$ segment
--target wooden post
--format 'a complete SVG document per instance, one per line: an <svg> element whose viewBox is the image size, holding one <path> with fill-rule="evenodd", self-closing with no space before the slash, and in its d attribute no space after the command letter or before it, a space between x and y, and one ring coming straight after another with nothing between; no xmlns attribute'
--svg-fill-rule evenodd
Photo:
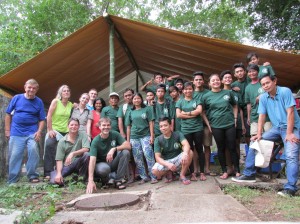
<svg viewBox="0 0 300 224"><path fill-rule="evenodd" d="M0 111L0 157L0 177L2 178L6 178L6 175L8 171L8 142L5 136L4 122L6 113L6 110L10 101L12 97L11 95L0 89L0 106L1 104Z"/></svg>
<svg viewBox="0 0 300 224"><path fill-rule="evenodd" d="M114 24L111 24L109 25L110 29L109 43L110 57L110 93L113 92L115 92L114 88L115 78L115 64L114 59L115 61L114 50Z"/></svg>

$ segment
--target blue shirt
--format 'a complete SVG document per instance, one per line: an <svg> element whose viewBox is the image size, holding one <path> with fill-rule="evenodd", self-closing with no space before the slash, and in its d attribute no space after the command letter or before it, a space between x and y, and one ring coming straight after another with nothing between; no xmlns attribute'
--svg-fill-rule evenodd
<svg viewBox="0 0 300 224"><path fill-rule="evenodd" d="M38 131L38 126L39 122L45 120L45 116L44 105L41 99L37 97L33 99L29 99L25 98L24 94L18 94L12 98L8 107L5 113L12 114L13 111L10 133L11 136L28 136L33 134Z"/></svg>
<svg viewBox="0 0 300 224"><path fill-rule="evenodd" d="M266 92L261 95L260 98L258 110L259 115L260 114L268 114L268 115L273 126L281 128L287 128L287 109L291 107L294 107L294 128L296 128L300 129L300 119L295 107L296 103L291 91L289 88L277 86L276 89L276 94L274 98L273 98Z"/></svg>

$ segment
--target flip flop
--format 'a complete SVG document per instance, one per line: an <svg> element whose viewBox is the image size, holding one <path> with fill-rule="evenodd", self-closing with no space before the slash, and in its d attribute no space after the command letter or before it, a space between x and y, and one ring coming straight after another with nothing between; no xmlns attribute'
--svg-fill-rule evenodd
<svg viewBox="0 0 300 224"><path fill-rule="evenodd" d="M33 178L28 181L31 183L39 183L41 181L37 178Z"/></svg>
<svg viewBox="0 0 300 224"><path fill-rule="evenodd" d="M150 183L153 184L159 183L158 182L158 180L156 179L152 179Z"/></svg>
<svg viewBox="0 0 300 224"><path fill-rule="evenodd" d="M119 190L123 190L126 189L126 185L124 183L123 185L121 181L115 183L115 188Z"/></svg>
<svg viewBox="0 0 300 224"><path fill-rule="evenodd" d="M185 178L180 178L180 180L184 185L188 185L192 183L191 182L189 179Z"/></svg>
<svg viewBox="0 0 300 224"><path fill-rule="evenodd" d="M193 173L192 172L190 181L198 181L198 180L195 173Z"/></svg>
<svg viewBox="0 0 300 224"><path fill-rule="evenodd" d="M200 173L200 179L199 177L200 181L204 181L207 180L207 179L204 173Z"/></svg>

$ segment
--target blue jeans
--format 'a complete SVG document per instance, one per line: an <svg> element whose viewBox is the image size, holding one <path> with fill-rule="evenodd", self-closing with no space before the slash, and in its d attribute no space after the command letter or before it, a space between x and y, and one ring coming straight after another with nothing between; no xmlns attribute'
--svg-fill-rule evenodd
<svg viewBox="0 0 300 224"><path fill-rule="evenodd" d="M27 176L29 180L31 179L38 178L39 174L36 170L38 166L39 162L39 158L38 145L34 138L34 134L29 136L22 137L18 136L10 136L9 145L9 171L8 182L9 184L14 183L16 183L19 179L20 174L22 165L24 152L27 147L28 155L28 159L26 163Z"/></svg>
<svg viewBox="0 0 300 224"><path fill-rule="evenodd" d="M144 163L143 155L144 155L147 163L148 169L148 174L150 175L151 179L156 179L155 175L152 172L152 168L155 163L154 154L152 147L150 144L150 136L148 136L138 139L130 139L130 142L132 146L132 151L134 159L138 172L138 173L142 179L148 179L148 175L147 175Z"/></svg>
<svg viewBox="0 0 300 224"><path fill-rule="evenodd" d="M300 144L293 143L285 141L286 135L286 129L276 127L272 127L268 132L263 133L262 137L264 140L277 141L283 141L284 145L284 152L286 159L286 168L287 180L288 182L284 185L284 189L288 189L290 190L297 191L298 189L296 185L297 184L299 168L299 154ZM248 154L246 158L245 167L243 174L246 176L253 176L256 174L255 163L255 149L249 148ZM294 129L293 133L300 139L300 130Z"/></svg>

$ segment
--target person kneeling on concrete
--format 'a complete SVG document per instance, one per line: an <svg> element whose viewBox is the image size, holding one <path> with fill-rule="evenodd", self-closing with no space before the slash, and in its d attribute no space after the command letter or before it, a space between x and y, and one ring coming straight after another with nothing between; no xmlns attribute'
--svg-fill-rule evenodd
<svg viewBox="0 0 300 224"><path fill-rule="evenodd" d="M64 183L64 178L72 174L72 173L76 173L83 177L83 182L87 179L89 159L90 158L88 152L90 147L90 143L87 134L79 131L79 120L76 118L71 118L68 122L68 127L69 131L64 137L60 139L57 147L56 158L56 170L50 173L50 183L54 184L63 185Z"/></svg>
<svg viewBox="0 0 300 224"><path fill-rule="evenodd" d="M160 180L162 176L166 176L166 183L168 183L175 179L174 171L180 171L180 179L185 186L191 183L189 179L186 178L186 173L192 161L193 153L190 149L190 145L182 133L177 131L172 132L171 127L171 123L169 119L165 117L159 120L159 127L162 134L155 139L154 146L155 157L157 162L155 164L152 169L153 174Z"/></svg>
<svg viewBox="0 0 300 224"><path fill-rule="evenodd" d="M101 178L102 184L107 184L109 179L109 174L112 172L116 172L115 184L116 188L120 190L126 188L124 176L125 177L128 169L128 165L130 157L130 151L131 147L130 143L123 138L119 132L113 131L111 129L111 120L108 118L100 118L99 125L101 132L98 136L95 137L92 143L91 148L90 155L88 184L87 185L86 193L92 193L97 190L94 180L94 175Z"/></svg>

